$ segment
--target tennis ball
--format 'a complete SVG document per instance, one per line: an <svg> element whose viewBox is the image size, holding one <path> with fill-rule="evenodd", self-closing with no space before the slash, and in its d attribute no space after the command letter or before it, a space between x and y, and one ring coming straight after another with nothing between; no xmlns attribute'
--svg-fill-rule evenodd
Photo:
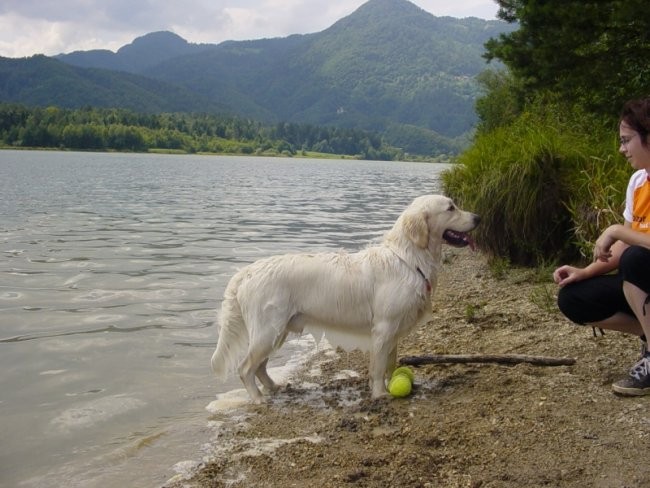
<svg viewBox="0 0 650 488"><path fill-rule="evenodd" d="M408 396L411 393L412 385L410 378L404 374L398 374L393 377L389 382L388 387L389 393L394 397L400 398Z"/></svg>
<svg viewBox="0 0 650 488"><path fill-rule="evenodd" d="M395 377L396 375L403 374L407 376L410 379L411 383L414 382L415 378L413 371L409 367L405 366L402 366L395 369L392 374L391 377Z"/></svg>

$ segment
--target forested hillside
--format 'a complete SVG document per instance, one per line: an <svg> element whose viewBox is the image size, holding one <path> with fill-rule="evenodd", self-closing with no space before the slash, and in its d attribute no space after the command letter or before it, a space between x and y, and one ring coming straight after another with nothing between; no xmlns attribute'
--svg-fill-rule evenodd
<svg viewBox="0 0 650 488"><path fill-rule="evenodd" d="M0 58L0 102L15 102L33 106L56 106L64 108L78 108L87 106L102 107L128 108L135 111L149 113L175 111L182 112L203 111L217 113L227 112L226 107L182 87L139 75L102 69L86 69L68 65L42 55L37 55L26 59Z"/></svg>
<svg viewBox="0 0 650 488"><path fill-rule="evenodd" d="M379 132L389 144L412 154L434 155L456 153L464 146L476 123L474 104L480 92L475 77L488 66L482 57L486 40L514 29L505 22L435 17L406 0L371 0L349 15L322 32L284 38L222 43L218 45L195 45L169 32L158 32L143 36L114 53L100 50L58 56L56 61L39 57L20 60L0 59L0 100L41 106L52 105L73 108L88 106L117 107L154 113L163 111L194 112L199 106L204 112L237 115L268 123L287 122L361 129Z"/></svg>
<svg viewBox="0 0 650 488"><path fill-rule="evenodd" d="M90 150L192 152L277 156L316 156L316 153L372 160L391 160L403 158L402 152L385 144L378 135L355 129L317 127L305 124L279 123L269 126L248 119L201 114L168 113L160 114L142 114L123 109L110 109L86 108L73 110L54 107L42 108L29 108L20 105L0 103L0 146Z"/></svg>

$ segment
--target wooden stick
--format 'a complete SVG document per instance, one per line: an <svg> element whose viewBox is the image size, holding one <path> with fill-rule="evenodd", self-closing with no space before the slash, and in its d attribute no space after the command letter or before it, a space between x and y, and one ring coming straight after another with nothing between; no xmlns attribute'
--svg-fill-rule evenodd
<svg viewBox="0 0 650 488"><path fill-rule="evenodd" d="M478 354L474 355L468 354L462 354L460 355L434 355L414 356L404 357L399 360L399 364L418 366L426 364L455 363L490 363L511 364L526 363L543 366L550 366L573 365L577 361L573 358L559 358L536 356L514 354L510 355L490 354Z"/></svg>

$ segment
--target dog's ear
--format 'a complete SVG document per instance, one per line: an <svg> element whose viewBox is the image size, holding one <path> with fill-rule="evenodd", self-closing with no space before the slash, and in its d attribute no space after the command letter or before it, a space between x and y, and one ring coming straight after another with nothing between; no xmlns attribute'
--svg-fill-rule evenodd
<svg viewBox="0 0 650 488"><path fill-rule="evenodd" d="M427 248L429 239L429 230L425 214L421 212L413 212L404 215L403 225L406 236L420 248L424 249Z"/></svg>

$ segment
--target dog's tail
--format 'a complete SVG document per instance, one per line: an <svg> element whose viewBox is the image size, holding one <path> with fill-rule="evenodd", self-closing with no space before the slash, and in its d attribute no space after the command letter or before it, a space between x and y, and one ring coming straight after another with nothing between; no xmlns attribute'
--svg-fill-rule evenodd
<svg viewBox="0 0 650 488"><path fill-rule="evenodd" d="M244 352L248 346L249 338L247 329L237 297L237 292L245 275L240 272L233 277L227 286L218 319L219 335L216 349L211 358L211 366L214 373L223 381L231 371L235 370Z"/></svg>

